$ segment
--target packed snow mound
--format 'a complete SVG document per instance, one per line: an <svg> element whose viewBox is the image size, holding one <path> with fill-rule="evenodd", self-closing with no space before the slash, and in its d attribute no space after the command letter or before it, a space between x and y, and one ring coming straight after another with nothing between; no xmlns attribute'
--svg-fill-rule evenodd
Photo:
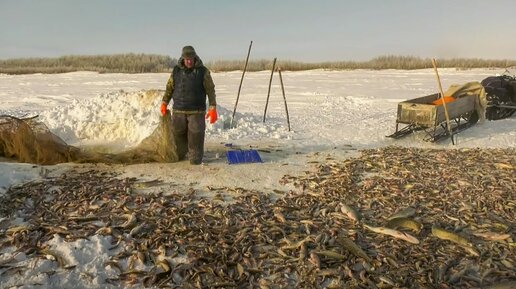
<svg viewBox="0 0 516 289"><path fill-rule="evenodd" d="M163 91L155 90L143 90L135 92L126 92L122 90L116 92L104 93L90 99L75 100L70 104L53 108L52 110L40 112L40 120L48 126L52 132L62 138L66 143L77 146L103 144L111 143L125 147L137 144L152 133L159 123L159 105Z"/></svg>

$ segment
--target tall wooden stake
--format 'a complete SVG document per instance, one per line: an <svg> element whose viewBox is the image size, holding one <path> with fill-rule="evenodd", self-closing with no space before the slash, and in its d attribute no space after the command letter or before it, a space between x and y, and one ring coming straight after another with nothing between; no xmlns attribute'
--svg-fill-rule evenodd
<svg viewBox="0 0 516 289"><path fill-rule="evenodd" d="M288 127L288 131L290 131L291 130L289 118L289 114L287 104L284 87L281 71L281 69L282 68L278 67L278 70L280 81L284 102L286 113Z"/></svg>
<svg viewBox="0 0 516 289"><path fill-rule="evenodd" d="M247 56L241 79L238 90L236 102L234 108L232 115L230 124L230 128L233 128L233 123L238 103L242 85L243 83L244 77L247 67L253 41L251 41L249 47Z"/></svg>
<svg viewBox="0 0 516 289"><path fill-rule="evenodd" d="M448 131L450 135L451 140L453 145L455 145L454 139L453 138L453 134L451 128L450 120L447 108L447 105L444 98L444 94L437 68L437 64L435 59L432 59L432 62L434 70L435 71L438 84L445 113L446 120Z"/></svg>
<svg viewBox="0 0 516 289"><path fill-rule="evenodd" d="M266 102L263 119L263 123L265 123L267 109L270 95L271 85L273 77L274 69L275 71L275 66L277 58L274 58L272 67L270 79L269 84L267 97Z"/></svg>

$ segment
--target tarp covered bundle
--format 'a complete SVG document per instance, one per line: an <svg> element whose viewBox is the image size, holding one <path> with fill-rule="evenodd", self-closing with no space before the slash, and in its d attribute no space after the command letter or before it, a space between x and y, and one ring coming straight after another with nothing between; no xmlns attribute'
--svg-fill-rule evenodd
<svg viewBox="0 0 516 289"><path fill-rule="evenodd" d="M487 106L486 94L483 86L478 82L470 82L460 85L456 84L451 85L444 93L444 95L455 98L455 99L470 95L475 95L475 109L477 113L480 120L485 120L485 114Z"/></svg>
<svg viewBox="0 0 516 289"><path fill-rule="evenodd" d="M122 163L167 162L176 162L179 160L175 142L172 132L172 126L170 113L168 110L166 116L162 117L160 123L151 135L143 140L139 145L134 148L124 152L115 154L104 153L92 151L85 151L73 146L67 144L60 138L51 132L46 125L38 121L37 117L29 118L19 118L11 116L0 116L0 156L16 159L21 162L48 165L69 162Z"/></svg>

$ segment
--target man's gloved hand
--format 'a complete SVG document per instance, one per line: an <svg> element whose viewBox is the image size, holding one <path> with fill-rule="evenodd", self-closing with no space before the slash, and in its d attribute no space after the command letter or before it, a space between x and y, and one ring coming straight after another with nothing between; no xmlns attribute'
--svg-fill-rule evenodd
<svg viewBox="0 0 516 289"><path fill-rule="evenodd" d="M164 116L166 115L167 108L167 104L164 102L162 102L160 108L161 115Z"/></svg>
<svg viewBox="0 0 516 289"><path fill-rule="evenodd" d="M214 107L210 107L207 112L205 118L208 119L209 119L209 123L212 124L216 122L218 118L216 108Z"/></svg>

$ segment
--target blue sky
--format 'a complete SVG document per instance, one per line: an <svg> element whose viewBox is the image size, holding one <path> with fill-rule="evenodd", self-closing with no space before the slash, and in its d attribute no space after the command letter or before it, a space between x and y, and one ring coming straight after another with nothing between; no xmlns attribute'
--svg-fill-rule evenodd
<svg viewBox="0 0 516 289"><path fill-rule="evenodd" d="M178 57L182 46L193 45L203 60L245 59L249 42L254 40L251 58L278 58L286 60L308 61L367 60L377 56L390 54L445 58L459 57L499 59L516 59L516 0L427 0L358 0L354 1L338 0L257 0L253 1L243 0L168 0L83 0L0 0L0 59L24 57L51 57L76 54L153 53Z"/></svg>

